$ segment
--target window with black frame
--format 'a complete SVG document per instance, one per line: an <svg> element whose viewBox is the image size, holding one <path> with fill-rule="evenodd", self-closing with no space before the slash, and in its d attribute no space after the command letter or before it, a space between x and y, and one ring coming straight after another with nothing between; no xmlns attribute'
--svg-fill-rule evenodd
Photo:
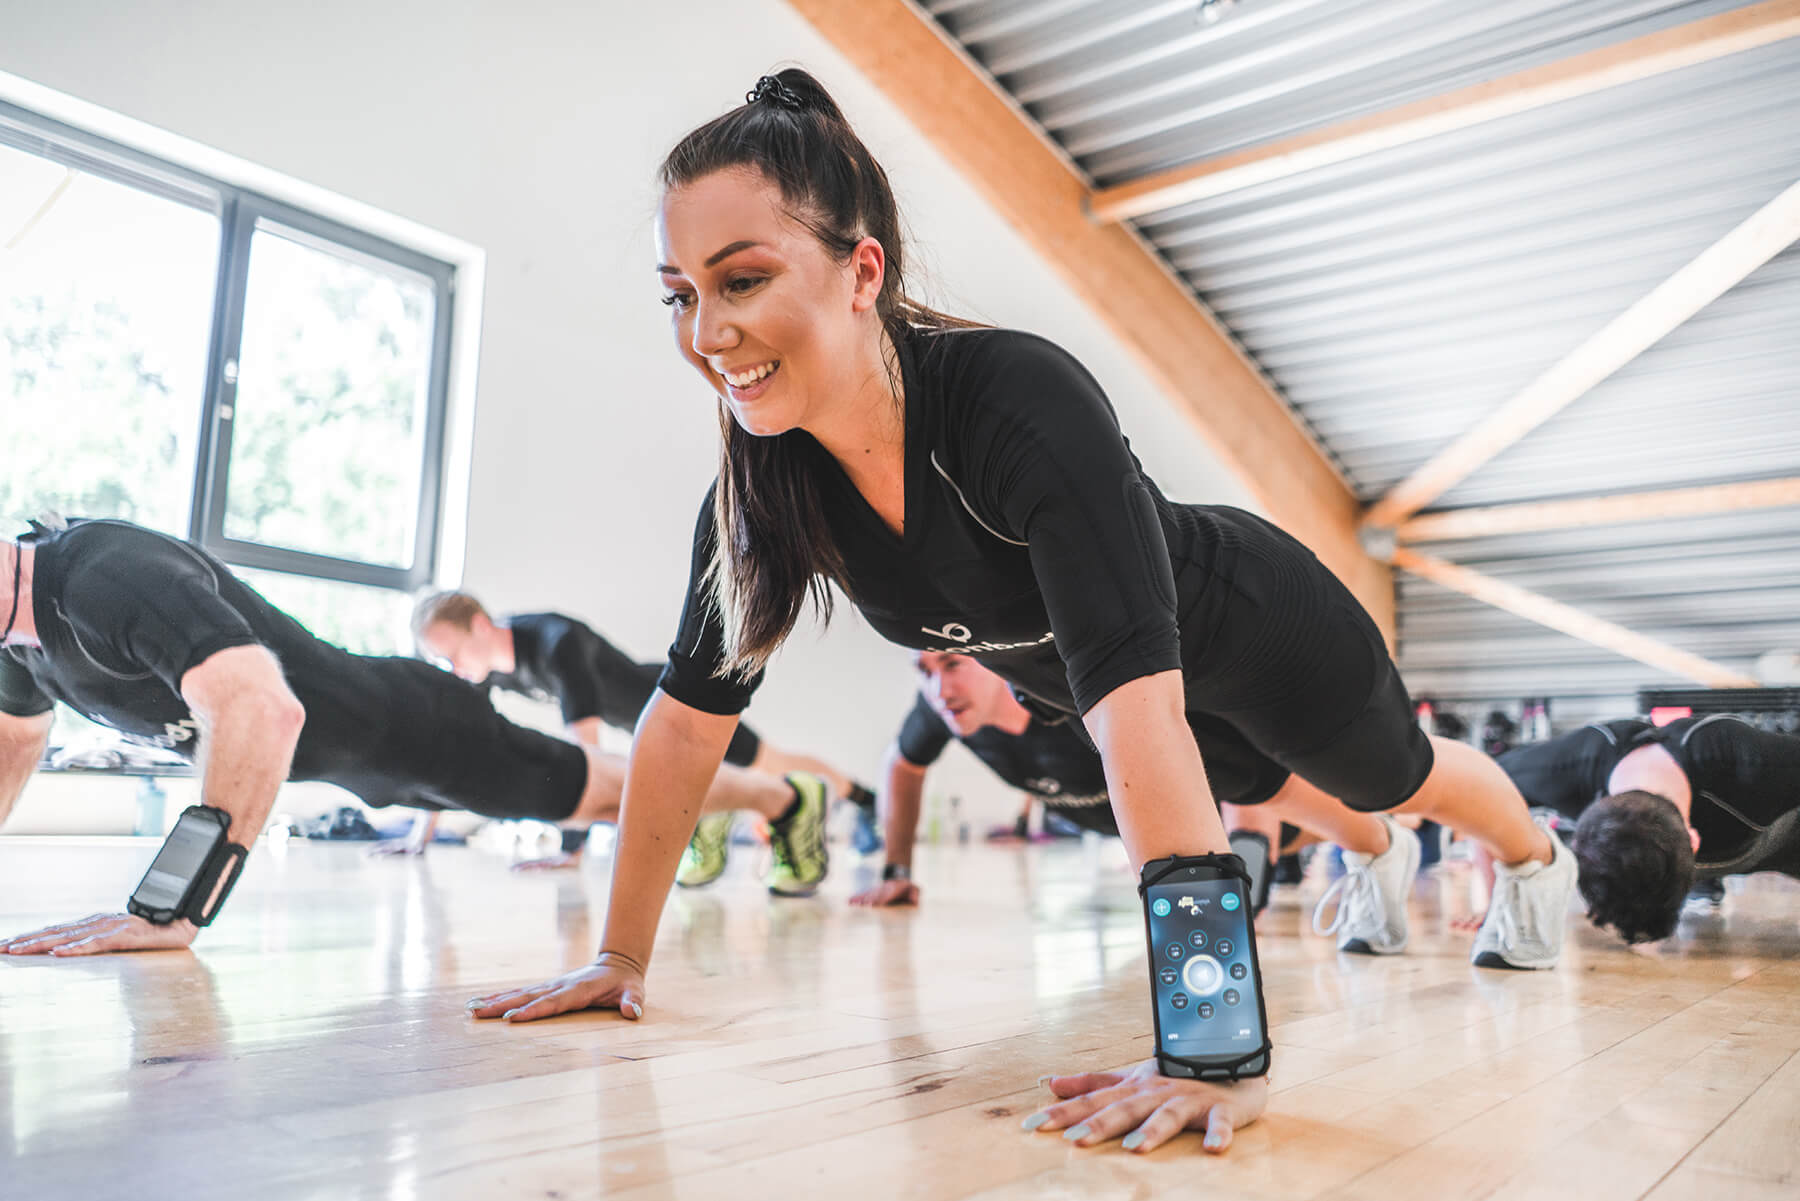
<svg viewBox="0 0 1800 1201"><path fill-rule="evenodd" d="M38 514L126 518L204 545L320 636L362 653L405 653L410 592L431 581L440 515L442 452L454 273L451 265L360 231L0 104L0 418L8 432L0 465L0 518L15 528Z"/></svg>

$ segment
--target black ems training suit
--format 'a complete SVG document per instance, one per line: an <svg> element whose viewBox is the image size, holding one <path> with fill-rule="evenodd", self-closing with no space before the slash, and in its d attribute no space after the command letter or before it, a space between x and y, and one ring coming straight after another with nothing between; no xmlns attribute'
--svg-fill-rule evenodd
<svg viewBox="0 0 1800 1201"><path fill-rule="evenodd" d="M1645 745L1661 745L1684 771L1692 788L1690 823L1701 837L1695 863L1703 876L1777 870L1800 876L1800 762L1800 738L1758 729L1729 714L1679 719L1659 728L1637 718L1595 723L1548 741L1517 747L1497 759L1531 805L1552 809L1574 820L1598 798L1609 793L1609 778L1621 759Z"/></svg>
<svg viewBox="0 0 1800 1201"><path fill-rule="evenodd" d="M42 647L11 646L0 650L0 712L27 717L50 710L53 699L140 740L197 756L199 727L180 691L182 676L220 650L261 645L273 653L306 715L288 779L336 783L370 804L465 809L491 816L561 820L577 809L586 780L586 755L575 745L513 724L497 714L481 690L416 659L356 656L318 639L235 577L218 560L189 544L119 520L93 520L36 535L32 599Z"/></svg>
<svg viewBox="0 0 1800 1201"><path fill-rule="evenodd" d="M905 720L897 740L898 751L907 762L921 768L933 765L953 738L957 738L1002 780L1039 798L1047 808L1082 828L1117 837L1118 833L1099 754L1071 720L1051 724L1035 718L1023 733L1014 735L988 725L965 737L957 737L921 695Z"/></svg>
<svg viewBox="0 0 1800 1201"><path fill-rule="evenodd" d="M895 341L905 395L905 533L898 536L864 500L831 456L802 430L781 435L819 482L830 527L847 570L850 599L880 634L903 647L970 655L1007 680L1030 707L1080 715L1125 682L1175 669L1183 675L1188 719L1219 800L1254 803L1269 799L1293 771L1359 810L1392 809L1414 793L1431 770L1432 752L1378 631L1348 590L1299 543L1266 521L1230 507L1174 504L1163 497L1133 456L1099 385L1070 355L1043 339L997 328L910 332ZM758 683L724 677L724 631L705 584L714 538L711 496L700 506L688 602L660 686L679 701L715 714L741 713Z"/></svg>
<svg viewBox="0 0 1800 1201"><path fill-rule="evenodd" d="M513 672L491 672L484 684L559 704L565 725L597 716L608 727L631 733L657 685L663 664L638 664L580 620L554 613L512 615L504 620L513 637L515 664ZM724 761L745 768L754 763L762 740L747 724L738 724Z"/></svg>

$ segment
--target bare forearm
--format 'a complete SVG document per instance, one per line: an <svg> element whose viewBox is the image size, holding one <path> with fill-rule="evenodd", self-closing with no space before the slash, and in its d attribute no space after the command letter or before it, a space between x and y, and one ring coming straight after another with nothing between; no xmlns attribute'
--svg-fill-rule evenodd
<svg viewBox="0 0 1800 1201"><path fill-rule="evenodd" d="M887 759L886 783L882 798L887 863L911 866L918 821L921 812L925 772L903 758L897 748L890 748Z"/></svg>
<svg viewBox="0 0 1800 1201"><path fill-rule="evenodd" d="M37 718L0 718L0 824L6 820L43 756L52 723L51 714L44 714Z"/></svg>
<svg viewBox="0 0 1800 1201"><path fill-rule="evenodd" d="M657 691L641 717L626 771L609 903L601 949L622 952L647 967L661 913L681 855L696 826L703 801L727 749L736 721L694 710Z"/></svg>
<svg viewBox="0 0 1800 1201"><path fill-rule="evenodd" d="M1178 672L1167 672L1131 681L1104 697L1084 718L1103 760L1113 810L1134 867L1161 856L1226 852L1229 843L1197 749L1183 714L1181 680Z"/></svg>
<svg viewBox="0 0 1800 1201"><path fill-rule="evenodd" d="M281 784L285 782L306 715L304 709L288 687L274 656L261 646L242 646L220 651L186 673L181 682L181 693L201 726L202 792L205 803L230 813L233 820L228 836L232 842L246 847L263 828Z"/></svg>
<svg viewBox="0 0 1800 1201"><path fill-rule="evenodd" d="M289 730L281 720L254 704L241 704L210 719L202 717L202 795L205 803L232 814L229 841L246 846L260 833L272 809L279 788L287 779L298 735L298 727Z"/></svg>

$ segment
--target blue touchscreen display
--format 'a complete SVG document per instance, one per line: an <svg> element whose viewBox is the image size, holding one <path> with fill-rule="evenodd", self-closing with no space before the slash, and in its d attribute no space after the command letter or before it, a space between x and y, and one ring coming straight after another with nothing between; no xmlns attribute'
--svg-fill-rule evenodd
<svg viewBox="0 0 1800 1201"><path fill-rule="evenodd" d="M1178 1057L1232 1059L1249 1054L1264 1043L1264 1016L1260 1009L1251 945L1250 906L1240 881L1233 878L1207 878L1199 872L1180 871L1147 890L1152 980L1161 1052Z"/></svg>

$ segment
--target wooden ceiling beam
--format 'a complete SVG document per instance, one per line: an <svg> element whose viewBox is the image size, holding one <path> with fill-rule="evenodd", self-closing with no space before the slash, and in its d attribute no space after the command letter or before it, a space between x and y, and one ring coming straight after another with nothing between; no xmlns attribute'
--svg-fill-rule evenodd
<svg viewBox="0 0 1800 1201"><path fill-rule="evenodd" d="M1395 527L1579 398L1800 237L1800 182L1795 182L1493 411L1473 428L1397 484L1369 508L1363 519L1365 526Z"/></svg>
<svg viewBox="0 0 1800 1201"><path fill-rule="evenodd" d="M1615 524L1655 519L1686 518L1731 512L1800 505L1800 477L1786 478L1587 498L1468 508L1420 515L1403 522L1395 529L1396 539L1405 543L1444 541Z"/></svg>
<svg viewBox="0 0 1800 1201"><path fill-rule="evenodd" d="M1759 687L1755 678L1549 598L1465 567L1402 547L1395 550L1391 561L1399 568L1444 587L1623 656L1710 687Z"/></svg>
<svg viewBox="0 0 1800 1201"><path fill-rule="evenodd" d="M1318 130L1179 167L1095 192L1090 206L1098 219L1116 222L1139 217L1628 83L1800 35L1800 0L1767 0L1507 76Z"/></svg>
<svg viewBox="0 0 1800 1201"><path fill-rule="evenodd" d="M1207 443L1248 488L1271 519L1309 546L1359 598L1391 641L1394 628L1392 572L1368 555L1358 540L1359 503L1346 482L1264 377L1179 277L1132 230L1091 220L1086 182L997 85L915 5L904 0L789 0L861 73L891 99L914 125L1037 251L1173 399Z"/></svg>

